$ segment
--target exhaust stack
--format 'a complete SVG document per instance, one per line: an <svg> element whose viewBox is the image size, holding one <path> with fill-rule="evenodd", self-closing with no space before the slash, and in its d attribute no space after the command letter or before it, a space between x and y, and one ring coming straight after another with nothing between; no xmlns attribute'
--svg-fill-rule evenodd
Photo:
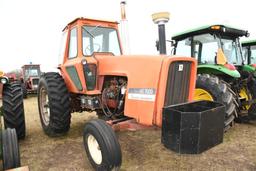
<svg viewBox="0 0 256 171"><path fill-rule="evenodd" d="M161 55L165 55L166 53L166 40L165 29L165 25L169 20L169 15L171 15L167 12L160 12L158 13L152 14L152 19L154 23L158 25L159 41L159 52Z"/></svg>
<svg viewBox="0 0 256 171"><path fill-rule="evenodd" d="M120 2L121 12L121 22L120 26L121 36L123 47L123 54L128 55L130 54L129 36L128 25L128 20L126 18L126 10L125 12L126 1L121 0L123 1Z"/></svg>

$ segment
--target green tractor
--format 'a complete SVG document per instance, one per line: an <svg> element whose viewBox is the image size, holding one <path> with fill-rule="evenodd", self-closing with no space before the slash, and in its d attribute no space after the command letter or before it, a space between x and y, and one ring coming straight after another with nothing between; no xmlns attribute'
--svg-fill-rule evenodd
<svg viewBox="0 0 256 171"><path fill-rule="evenodd" d="M247 121L254 116L256 111L254 99L256 98L256 82L252 72L248 72L247 67L244 63L242 55L242 50L239 38L244 36L248 37L249 33L246 31L222 25L210 25L187 31L173 36L172 38L174 47L173 52L176 55L183 55L195 57L198 61L198 67L197 71L198 73L194 98L196 100L203 100L218 101L226 106L225 121L225 131L233 125L235 119L239 121Z"/></svg>
<svg viewBox="0 0 256 171"><path fill-rule="evenodd" d="M256 40L248 40L250 41L246 41L242 42L242 46L244 59L244 65L245 65L247 70L250 72L252 72L256 70Z"/></svg>

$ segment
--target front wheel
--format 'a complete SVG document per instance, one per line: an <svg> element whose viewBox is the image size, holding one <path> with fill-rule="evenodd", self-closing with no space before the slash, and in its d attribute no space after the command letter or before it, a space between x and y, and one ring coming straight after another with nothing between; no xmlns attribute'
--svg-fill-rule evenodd
<svg viewBox="0 0 256 171"><path fill-rule="evenodd" d="M122 160L121 150L120 145L114 132L110 126L104 121L99 119L95 119L87 123L84 128L83 138L85 150L89 160L95 170L101 171L102 170L107 170L107 171L115 169L117 170L120 168Z"/></svg>
<svg viewBox="0 0 256 171"><path fill-rule="evenodd" d="M3 165L3 169L5 170L20 167L20 158L19 149L16 132L15 129L13 129L7 128L7 129L2 131L2 147Z"/></svg>

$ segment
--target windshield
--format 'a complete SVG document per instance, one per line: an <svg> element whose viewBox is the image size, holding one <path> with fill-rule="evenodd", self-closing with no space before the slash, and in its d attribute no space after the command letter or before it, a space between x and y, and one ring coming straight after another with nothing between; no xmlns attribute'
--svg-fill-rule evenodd
<svg viewBox="0 0 256 171"><path fill-rule="evenodd" d="M247 46L243 47L243 55L245 59L245 63L248 64L256 64L256 45L252 46ZM248 63L248 58L250 58L249 62Z"/></svg>
<svg viewBox="0 0 256 171"><path fill-rule="evenodd" d="M115 55L120 55L121 53L118 36L116 30L112 28L108 28L99 26L83 26L83 33L82 31L83 37L83 54L86 56L90 56L94 53L92 52L110 52L114 54Z"/></svg>
<svg viewBox="0 0 256 171"><path fill-rule="evenodd" d="M33 68L29 68L25 69L25 79L27 79L27 78L32 76L33 77L39 77L40 75L39 76L40 72L39 74L39 69Z"/></svg>
<svg viewBox="0 0 256 171"><path fill-rule="evenodd" d="M190 56L195 57L198 61L199 63L204 64L215 64L216 62L216 56L219 48L223 48L222 49L227 59L228 63L236 64L238 65L242 64L242 60L241 51L238 39L235 39L221 38L215 35L209 34L201 34L203 35L199 35L187 38L183 40L178 41L176 45L176 55Z"/></svg>
<svg viewBox="0 0 256 171"><path fill-rule="evenodd" d="M221 39L222 48L225 55L227 59L228 63L236 65L242 65L242 57L241 53L240 44L238 39Z"/></svg>

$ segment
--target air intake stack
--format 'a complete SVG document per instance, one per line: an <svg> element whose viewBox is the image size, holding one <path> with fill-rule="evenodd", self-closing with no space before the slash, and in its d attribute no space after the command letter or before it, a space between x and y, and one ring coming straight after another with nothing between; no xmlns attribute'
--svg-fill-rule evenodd
<svg viewBox="0 0 256 171"><path fill-rule="evenodd" d="M158 47L159 51L159 52L161 55L165 55L166 53L166 40L165 29L165 25L169 20L169 15L171 15L167 12L160 12L158 13L152 14L152 19L154 23L158 25L159 41L159 45L158 43L159 49Z"/></svg>

